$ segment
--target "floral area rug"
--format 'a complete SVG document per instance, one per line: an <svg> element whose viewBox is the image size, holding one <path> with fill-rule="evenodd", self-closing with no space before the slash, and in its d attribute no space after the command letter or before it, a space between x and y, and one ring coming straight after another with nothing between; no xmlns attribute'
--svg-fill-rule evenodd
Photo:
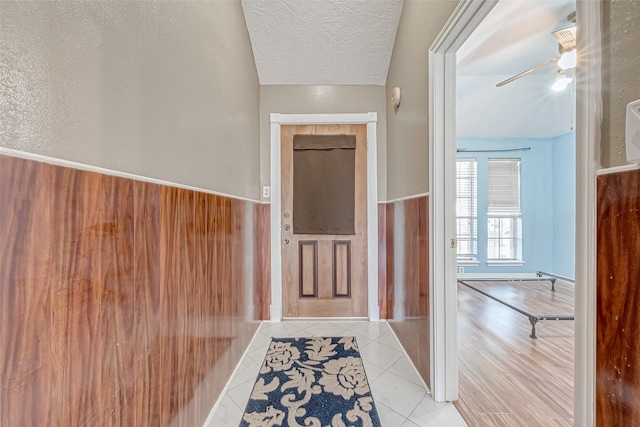
<svg viewBox="0 0 640 427"><path fill-rule="evenodd" d="M241 421L240 427L268 427L277 426L300 427L382 427L376 410L357 345L355 337L343 337L333 338L313 337L311 338L273 338Z"/></svg>

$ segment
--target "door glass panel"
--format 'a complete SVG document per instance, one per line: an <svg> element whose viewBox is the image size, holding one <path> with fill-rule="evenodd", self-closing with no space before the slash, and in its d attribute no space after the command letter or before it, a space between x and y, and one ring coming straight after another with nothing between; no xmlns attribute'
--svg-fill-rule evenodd
<svg viewBox="0 0 640 427"><path fill-rule="evenodd" d="M355 218L355 135L293 135L293 233L300 234L354 235Z"/></svg>

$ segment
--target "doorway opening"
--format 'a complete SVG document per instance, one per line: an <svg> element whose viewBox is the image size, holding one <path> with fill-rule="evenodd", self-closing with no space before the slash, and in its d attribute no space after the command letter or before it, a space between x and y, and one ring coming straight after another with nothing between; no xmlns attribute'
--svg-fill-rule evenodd
<svg viewBox="0 0 640 427"><path fill-rule="evenodd" d="M498 423L536 425L573 424L575 277L575 64L561 59L576 53L575 0L498 2L456 53L456 214L458 317L459 409L471 425L490 425Z"/></svg>
<svg viewBox="0 0 640 427"><path fill-rule="evenodd" d="M456 129L455 121L457 86L456 77L457 61L456 54L498 2L477 0L469 0L461 3L430 49L430 118L432 125L430 137L430 192L433 202L430 206L431 257L430 261L432 301L432 391L436 400L455 401L458 397L458 322L457 314L458 290L457 286L456 209ZM597 166L596 155L599 138L599 111L601 63L600 42L601 37L599 2L577 2L576 15L581 30L576 49L581 53L577 70L576 147L576 185L575 280L577 284L575 288L575 376L574 421L576 425L594 425L595 286L595 179ZM516 242L513 253L519 250Z"/></svg>

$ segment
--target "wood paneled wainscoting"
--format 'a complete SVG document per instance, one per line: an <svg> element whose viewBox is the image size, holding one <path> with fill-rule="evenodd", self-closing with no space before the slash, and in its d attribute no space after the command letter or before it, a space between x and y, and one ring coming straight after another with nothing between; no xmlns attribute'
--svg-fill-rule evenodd
<svg viewBox="0 0 640 427"><path fill-rule="evenodd" d="M640 221L640 170L598 176L597 248L596 400L596 425L601 426L630 426L640 425Z"/></svg>
<svg viewBox="0 0 640 427"><path fill-rule="evenodd" d="M256 314L261 317L269 303L268 249L263 242L268 233L268 206L222 196L0 155L0 426L129 426L202 425L257 327Z"/></svg>
<svg viewBox="0 0 640 427"><path fill-rule="evenodd" d="M379 204L379 302L381 309L381 318L386 318L426 383L429 384L430 374L429 296L428 212L428 195L391 203Z"/></svg>

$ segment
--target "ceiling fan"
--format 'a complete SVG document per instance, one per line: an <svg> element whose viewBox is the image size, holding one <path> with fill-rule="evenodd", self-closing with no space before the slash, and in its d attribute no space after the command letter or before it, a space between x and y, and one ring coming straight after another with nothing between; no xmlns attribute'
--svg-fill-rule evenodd
<svg viewBox="0 0 640 427"><path fill-rule="evenodd" d="M551 34L557 41L559 45L559 56L548 60L511 77L497 84L496 87L501 87L533 72L556 62L559 69L558 81L560 89L555 90L562 90L571 81L570 77L566 76L565 71L574 68L576 64L576 13L575 11L567 16L567 24L552 32Z"/></svg>

